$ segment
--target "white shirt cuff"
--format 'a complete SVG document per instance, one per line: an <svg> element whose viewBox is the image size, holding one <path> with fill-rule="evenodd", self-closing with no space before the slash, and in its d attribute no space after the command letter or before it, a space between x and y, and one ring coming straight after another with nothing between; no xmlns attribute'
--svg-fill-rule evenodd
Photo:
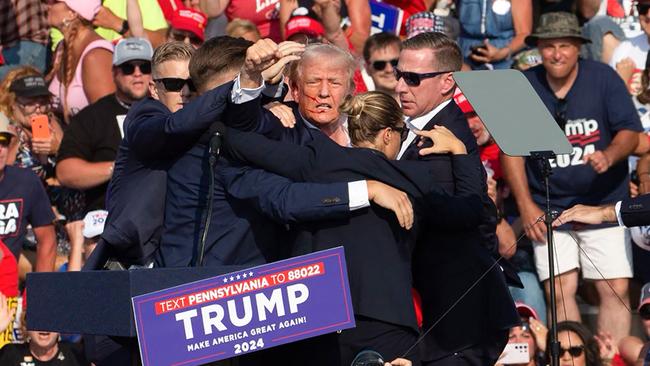
<svg viewBox="0 0 650 366"><path fill-rule="evenodd" d="M349 203L350 211L352 211L366 207L370 206L370 203L368 199L368 193L367 182L364 180L359 181L349 182L348 185Z"/></svg>
<svg viewBox="0 0 650 366"><path fill-rule="evenodd" d="M264 96L272 98L277 99L281 97L283 92L284 79L279 82L280 83L274 84L266 84L262 92Z"/></svg>
<svg viewBox="0 0 650 366"><path fill-rule="evenodd" d="M615 205L615 210L616 216L618 223L619 226L625 226L622 220L620 210L622 202L622 201L618 201Z"/></svg>
<svg viewBox="0 0 650 366"><path fill-rule="evenodd" d="M240 78L240 74L238 74L236 79L235 79L231 94L231 102L238 104L242 104L255 99L259 97L265 87L264 80L258 88L251 89L241 88Z"/></svg>

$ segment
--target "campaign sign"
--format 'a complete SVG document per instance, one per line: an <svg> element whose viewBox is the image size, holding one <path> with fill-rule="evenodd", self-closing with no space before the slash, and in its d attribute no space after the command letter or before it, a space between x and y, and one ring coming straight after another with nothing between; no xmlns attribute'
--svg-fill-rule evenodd
<svg viewBox="0 0 650 366"><path fill-rule="evenodd" d="M237 356L355 326L343 248L335 248L252 268L134 297L132 300L138 339L143 365L197 365Z"/></svg>
<svg viewBox="0 0 650 366"><path fill-rule="evenodd" d="M392 5L375 1L370 1L371 15L371 34L374 34L382 32L388 32L399 35L401 30L403 15L403 11L400 9Z"/></svg>

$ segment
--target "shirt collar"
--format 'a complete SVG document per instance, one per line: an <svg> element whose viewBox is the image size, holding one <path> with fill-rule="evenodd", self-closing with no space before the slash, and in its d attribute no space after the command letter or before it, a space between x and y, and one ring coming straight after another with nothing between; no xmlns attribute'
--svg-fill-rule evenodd
<svg viewBox="0 0 650 366"><path fill-rule="evenodd" d="M348 138L347 148L348 147L352 147L347 126L347 116L343 114L341 114L340 118L339 116L339 121L344 128L345 131ZM299 112L300 117L305 124L307 128L317 130L321 131L320 130L320 129L311 123Z"/></svg>
<svg viewBox="0 0 650 366"><path fill-rule="evenodd" d="M440 104L435 108L429 112L421 116L412 119L408 117L405 121L409 128L415 128L420 130L424 128L429 121L435 116L453 100L449 99Z"/></svg>

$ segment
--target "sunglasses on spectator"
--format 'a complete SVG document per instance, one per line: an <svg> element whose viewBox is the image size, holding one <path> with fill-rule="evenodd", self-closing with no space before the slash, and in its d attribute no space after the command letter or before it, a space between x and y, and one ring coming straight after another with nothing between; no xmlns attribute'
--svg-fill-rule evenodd
<svg viewBox="0 0 650 366"><path fill-rule="evenodd" d="M639 313L640 317L644 320L650 320L650 306L646 305L643 305L639 311Z"/></svg>
<svg viewBox="0 0 650 366"><path fill-rule="evenodd" d="M40 98L36 99L31 99L23 100L17 99L16 104L22 109L25 114L29 115L38 111L42 113L46 112L50 110L50 102L49 98Z"/></svg>
<svg viewBox="0 0 650 366"><path fill-rule="evenodd" d="M196 89L191 79L171 78L161 78L159 79L154 79L155 82L159 82L163 84L164 88L168 91L173 92L177 92L181 91L186 84L187 84L190 90L195 93Z"/></svg>
<svg viewBox="0 0 650 366"><path fill-rule="evenodd" d="M563 130L564 130L567 123L566 115L567 109L567 103L566 99L562 98L558 99L555 108L555 113L554 117L557 123L561 128Z"/></svg>
<svg viewBox="0 0 650 366"><path fill-rule="evenodd" d="M389 62L394 69L396 67L398 63L398 59L393 59L391 60L380 60L372 62L372 66L375 70L380 71L385 69Z"/></svg>
<svg viewBox="0 0 650 366"><path fill-rule="evenodd" d="M647 15L648 11L649 9L650 11L650 4L637 4L637 9L638 13L640 16L644 16Z"/></svg>
<svg viewBox="0 0 650 366"><path fill-rule="evenodd" d="M563 356L567 350L572 357L577 357L581 356L584 351L584 345L580 345L578 346L573 346L568 348L564 348L560 347L559 354L560 357L564 357Z"/></svg>
<svg viewBox="0 0 650 366"><path fill-rule="evenodd" d="M188 31L173 29L170 34L171 38L176 41L184 42L186 38L190 40L189 41L192 45L199 46L203 43L203 40L193 33Z"/></svg>
<svg viewBox="0 0 650 366"><path fill-rule="evenodd" d="M151 74L152 68L150 62L127 62L118 66L118 67L124 75L131 75L135 72L136 66L140 71L141 73L146 75Z"/></svg>
<svg viewBox="0 0 650 366"><path fill-rule="evenodd" d="M394 72L395 76L398 81L403 78L405 82L408 86L412 86L414 87L419 86L422 80L435 77L442 74L448 73L454 71L443 71L427 73L404 72L394 67Z"/></svg>

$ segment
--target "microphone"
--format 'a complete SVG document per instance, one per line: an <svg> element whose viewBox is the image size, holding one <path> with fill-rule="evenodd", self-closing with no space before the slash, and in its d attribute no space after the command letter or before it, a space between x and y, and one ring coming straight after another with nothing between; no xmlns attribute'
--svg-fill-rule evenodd
<svg viewBox="0 0 650 366"><path fill-rule="evenodd" d="M208 143L209 148L208 152L209 156L208 160L209 164L209 177L210 175L207 200L207 209L203 220L204 227L201 236L199 247L197 248L198 252L196 255L197 261L195 264L199 266L203 266L207 236L209 231L213 208L213 200L215 180L214 176L215 172L215 168L222 144L222 133L215 129Z"/></svg>
<svg viewBox="0 0 650 366"><path fill-rule="evenodd" d="M209 151L211 155L219 155L221 146L222 144L222 135L219 131L215 131L211 138L210 137L209 146Z"/></svg>
<svg viewBox="0 0 650 366"><path fill-rule="evenodd" d="M364 350L359 352L353 360L350 366L383 366L385 363L382 356L378 352L371 350Z"/></svg>

